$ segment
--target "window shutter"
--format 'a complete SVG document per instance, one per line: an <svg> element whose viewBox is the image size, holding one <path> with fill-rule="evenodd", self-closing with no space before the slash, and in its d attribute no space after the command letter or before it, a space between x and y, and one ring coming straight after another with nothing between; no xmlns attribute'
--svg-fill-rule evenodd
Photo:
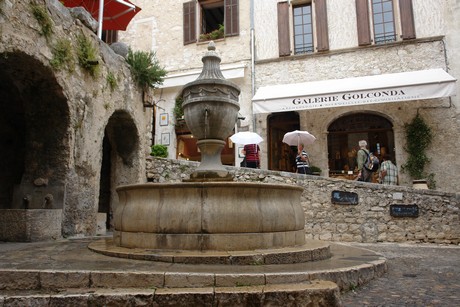
<svg viewBox="0 0 460 307"><path fill-rule="evenodd" d="M358 38L358 42L359 46L370 45L371 43L371 37L370 28L369 15L368 0L356 0L356 6L357 24Z"/></svg>
<svg viewBox="0 0 460 307"><path fill-rule="evenodd" d="M328 33L327 11L326 0L316 0L315 5L316 25L317 51L324 51L329 50Z"/></svg>
<svg viewBox="0 0 460 307"><path fill-rule="evenodd" d="M239 34L239 15L238 0L225 0L225 36L234 36Z"/></svg>
<svg viewBox="0 0 460 307"><path fill-rule="evenodd" d="M286 56L290 55L290 47L289 14L289 6L288 2L280 2L277 4L278 8L278 36L279 52L279 56Z"/></svg>
<svg viewBox="0 0 460 307"><path fill-rule="evenodd" d="M410 39L416 39L413 11L412 1L410 0L399 0L399 4L401 19L401 24L402 32L401 36L403 40Z"/></svg>
<svg viewBox="0 0 460 307"><path fill-rule="evenodd" d="M190 1L192 2L187 2L183 4L183 21L184 41L184 45L197 42L196 41L196 5L195 1Z"/></svg>

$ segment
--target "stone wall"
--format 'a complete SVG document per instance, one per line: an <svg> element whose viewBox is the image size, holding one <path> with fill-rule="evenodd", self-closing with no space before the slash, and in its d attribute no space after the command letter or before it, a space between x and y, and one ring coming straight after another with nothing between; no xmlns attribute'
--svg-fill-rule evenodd
<svg viewBox="0 0 460 307"><path fill-rule="evenodd" d="M232 167L227 167L235 177L234 181L287 184L303 186L304 190L301 201L305 212L305 230L308 238L333 241L358 242L418 242L456 244L460 244L460 221L459 217L460 201L460 193L447 193L429 190L418 190L401 186L388 186L315 176L300 175L292 173ZM180 160L173 160L148 157L147 162L147 177L149 182L179 182L183 179L189 178L189 174L197 167L199 163ZM358 195L358 205L333 204L331 200L332 191L354 192ZM419 213L417 217L397 217L390 215L390 205L417 205Z"/></svg>

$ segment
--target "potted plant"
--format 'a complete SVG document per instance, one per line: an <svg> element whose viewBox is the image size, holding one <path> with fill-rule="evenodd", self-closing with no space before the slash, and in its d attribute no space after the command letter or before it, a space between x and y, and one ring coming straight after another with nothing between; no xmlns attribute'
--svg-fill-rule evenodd
<svg viewBox="0 0 460 307"><path fill-rule="evenodd" d="M216 29L208 33L201 34L199 38L200 41L204 41L213 40L224 38L225 33L224 26L225 25L219 24L218 29Z"/></svg>
<svg viewBox="0 0 460 307"><path fill-rule="evenodd" d="M422 117L417 113L411 122L405 125L406 146L405 149L408 154L408 158L405 164L401 166L402 171L408 173L413 180L414 188L435 188L434 174L428 174L424 171L425 167L430 161L426 154L426 150L431 143L433 135L430 127L426 123Z"/></svg>

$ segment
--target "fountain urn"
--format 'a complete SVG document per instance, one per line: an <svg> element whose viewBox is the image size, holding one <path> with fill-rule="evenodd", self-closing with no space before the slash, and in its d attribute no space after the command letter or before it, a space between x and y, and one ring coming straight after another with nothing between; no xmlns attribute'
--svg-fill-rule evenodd
<svg viewBox="0 0 460 307"><path fill-rule="evenodd" d="M220 69L220 65L221 59L215 50L215 46L214 42L210 42L208 46L208 50L202 59L203 65L202 72L196 80L185 85L182 91L185 120L194 137L198 139L197 145L201 154L201 161L199 166L190 176L190 181L229 181L234 180L232 176L221 163L221 153L226 143L226 139L232 132L237 120L240 107L238 102L240 91L239 87L231 82L225 79Z"/></svg>

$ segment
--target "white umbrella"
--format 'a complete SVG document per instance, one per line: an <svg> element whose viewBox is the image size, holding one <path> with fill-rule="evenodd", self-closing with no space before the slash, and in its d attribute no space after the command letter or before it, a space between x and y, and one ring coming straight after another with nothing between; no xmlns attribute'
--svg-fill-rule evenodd
<svg viewBox="0 0 460 307"><path fill-rule="evenodd" d="M240 132L233 134L230 138L233 143L245 145L248 144L258 144L263 141L263 138L259 135L257 133L248 131L243 131L245 132Z"/></svg>
<svg viewBox="0 0 460 307"><path fill-rule="evenodd" d="M289 132L285 134L282 141L287 144L291 146L299 146L299 144L308 145L313 143L316 139L313 135L306 131L302 131L297 130L290 132Z"/></svg>

